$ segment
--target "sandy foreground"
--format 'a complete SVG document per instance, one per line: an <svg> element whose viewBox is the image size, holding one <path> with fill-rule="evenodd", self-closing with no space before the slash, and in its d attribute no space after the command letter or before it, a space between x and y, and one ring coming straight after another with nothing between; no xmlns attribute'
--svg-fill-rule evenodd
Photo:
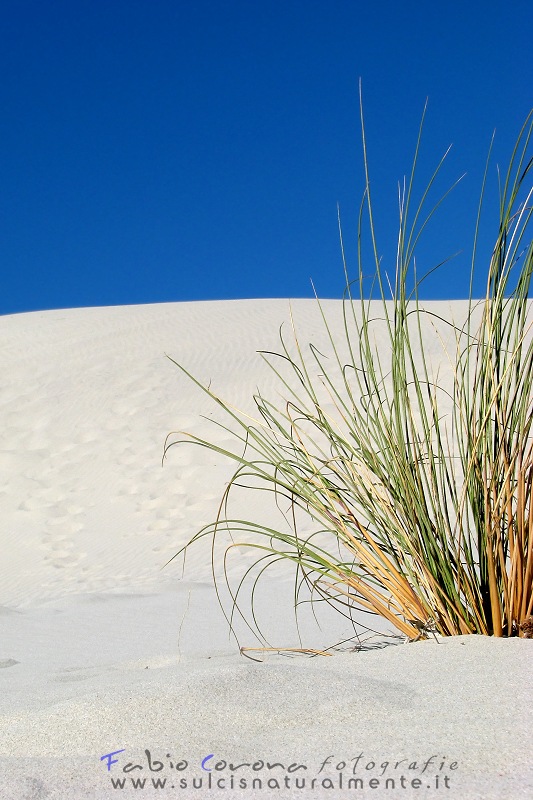
<svg viewBox="0 0 533 800"><path fill-rule="evenodd" d="M235 437L209 419L226 421L214 404L165 357L167 353L236 406L251 413L256 386L275 398L279 385L256 351L279 350L278 327L283 323L290 342L289 301L261 300L49 311L0 318L1 408L0 446L2 537L0 572L0 797L9 800L129 797L194 798L433 798L512 799L533 796L531 686L531 641L468 636L406 644L385 624L360 618L359 639L347 620L320 608L317 623L309 609L302 611L300 633L304 647L331 648L329 657L248 651L255 661L240 654L239 645L257 647L260 643L242 621L236 620L237 641L231 635L214 591L208 542L163 567L199 528L213 520L232 467L222 456L186 443L174 446L161 466L164 439L169 431L188 431L229 448ZM290 574L279 570L264 578L257 600L260 622L272 647L299 647ZM297 300L292 305L300 341L328 348L315 301ZM250 492L237 496L235 516L264 519L270 508ZM340 301L323 303L333 331L341 335ZM464 303L428 304L445 316L464 317ZM238 551L229 564L230 576L238 577L251 556ZM434 361L445 377L446 360L436 339Z"/></svg>

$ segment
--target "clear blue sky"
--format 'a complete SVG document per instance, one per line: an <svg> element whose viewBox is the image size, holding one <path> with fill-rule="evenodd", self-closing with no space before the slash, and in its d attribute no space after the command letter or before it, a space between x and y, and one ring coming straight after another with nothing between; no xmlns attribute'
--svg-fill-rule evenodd
<svg viewBox="0 0 533 800"><path fill-rule="evenodd" d="M369 0L47 0L5 0L0 27L0 249L2 279L0 313L68 307L208 299L312 296L311 277L322 297L341 297L344 282L337 233L336 205L340 204L349 256L354 270L356 219L363 188L357 81L362 77L372 182L381 252L390 268L396 230L398 181L409 169L424 101L430 99L419 175L427 177L449 144L454 143L439 188L443 190L465 170L468 174L430 230L420 254L420 271L459 250L465 251L427 284L426 297L465 297L469 255L481 178L493 128L497 136L490 191L497 192L495 163L505 163L518 131L533 102L533 61L531 55L533 3L524 1L373 2Z"/></svg>

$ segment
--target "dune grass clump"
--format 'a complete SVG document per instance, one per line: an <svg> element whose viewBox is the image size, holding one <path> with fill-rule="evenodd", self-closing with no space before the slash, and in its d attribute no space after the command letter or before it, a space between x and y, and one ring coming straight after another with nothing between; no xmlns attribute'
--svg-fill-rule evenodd
<svg viewBox="0 0 533 800"><path fill-rule="evenodd" d="M533 481L533 311L529 296L533 265L533 245L530 234L533 161L529 155L533 111L520 133L506 174L500 179L499 222L486 275L486 295L475 301L471 282L466 319L451 322L422 307L414 253L421 233L441 202L423 211L442 161L412 215L411 209L422 124L411 174L400 195L400 217L395 276L391 284L380 262L373 218L364 123L361 115L366 185L358 222L358 297L349 279L342 305L344 341L335 341L318 299L331 350L328 359L312 343L304 353L296 334L290 347L281 334L280 354L261 353L276 375L285 398L281 403L256 393L257 420L240 413L199 382L183 365L176 364L224 410L237 447L231 452L193 435L188 439L232 459L238 467L224 493L216 521L198 532L187 546L206 536L213 537L213 559L218 558L214 543L221 530L230 531L234 540L224 553L224 572L229 551L234 547L257 549L257 571L249 601L252 617L255 585L269 565L285 559L294 565L296 603L306 587L310 598L325 600L347 616L358 609L381 616L412 641L434 632L444 636L467 634L530 636L533 625L532 485ZM227 500L235 486L270 492L290 524L280 529L257 522L227 518ZM364 262L363 229L367 219L375 275L371 295L363 297ZM429 350L441 337L449 361L448 382L434 374ZM237 587L229 586L233 607L242 611L241 592L250 569L245 566ZM472 275L488 170L486 166L474 239ZM316 526L311 534L300 534L302 514ZM167 438L165 453L183 439Z"/></svg>

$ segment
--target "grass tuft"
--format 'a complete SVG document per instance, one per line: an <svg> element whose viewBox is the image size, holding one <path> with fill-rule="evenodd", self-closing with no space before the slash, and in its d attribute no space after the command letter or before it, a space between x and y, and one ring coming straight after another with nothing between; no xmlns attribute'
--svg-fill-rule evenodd
<svg viewBox="0 0 533 800"><path fill-rule="evenodd" d="M317 298L331 349L329 360L311 343L304 355L294 325L291 347L280 333L280 353L261 353L274 372L285 395L282 403L256 393L257 420L237 411L200 382L181 364L174 363L224 410L240 445L233 451L226 450L190 434L188 440L225 455L238 465L223 495L216 521L199 531L186 547L206 536L213 537L212 556L216 560L215 539L223 529L239 542L229 545L222 560L232 602L230 625L236 612L243 614L240 594L253 568L245 567L237 588L231 587L226 567L229 551L246 546L258 552L250 602L254 624L254 591L265 570L282 559L295 565L295 604L306 587L312 600L323 599L349 617L355 609L382 616L409 640L463 634L531 637L533 612L532 492L533 474L533 364L532 309L529 296L533 265L533 244L530 236L533 160L529 157L533 112L527 117L500 185L498 228L487 272L485 297L477 302L470 293L465 321L448 321L421 306L414 251L424 228L442 201L426 212L427 197L443 161L430 180L419 205L411 210L422 123L410 178L401 192L395 280L391 287L380 263L373 218L364 120L361 116L366 184L358 222L358 277L351 284L345 260L346 292L342 306L344 341L336 342ZM234 487L272 492L278 508L286 504L290 525L281 530L252 521L227 518L227 500ZM363 297L365 220L369 230L375 277L370 295ZM440 340L450 362L449 381L433 373L430 350ZM472 277L489 162L488 158L474 237ZM311 534L301 534L302 514L316 526ZM164 454L183 438L168 435ZM408 281L414 278L414 289L408 293Z"/></svg>

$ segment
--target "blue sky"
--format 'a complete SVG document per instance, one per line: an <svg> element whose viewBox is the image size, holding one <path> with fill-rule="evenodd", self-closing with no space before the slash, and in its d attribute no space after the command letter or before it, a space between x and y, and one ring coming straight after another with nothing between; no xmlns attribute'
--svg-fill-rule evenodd
<svg viewBox="0 0 533 800"><path fill-rule="evenodd" d="M3 5L0 32L0 204L1 314L66 307L213 299L312 296L311 278L321 297L341 297L344 281L338 240L336 203L340 205L350 267L355 270L356 220L363 189L358 83L362 79L378 245L385 267L392 270L397 222L397 183L410 168L423 104L429 99L420 165L420 189L449 144L453 145L434 197L464 172L468 173L428 231L417 265L421 272L458 251L464 251L427 282L424 297L466 297L471 243L481 179L492 132L497 134L489 191L496 197L496 162L504 164L533 100L533 65L530 52L533 8L530 2L360 2L356 0L220 0L105 0L6 1ZM489 203L482 249L489 249L493 232Z"/></svg>

